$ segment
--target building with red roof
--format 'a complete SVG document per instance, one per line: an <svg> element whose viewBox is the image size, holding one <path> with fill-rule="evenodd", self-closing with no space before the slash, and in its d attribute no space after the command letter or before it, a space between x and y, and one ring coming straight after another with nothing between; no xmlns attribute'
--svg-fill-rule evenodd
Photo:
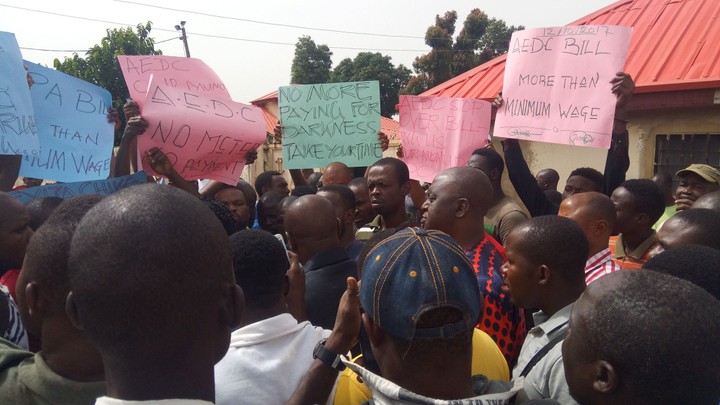
<svg viewBox="0 0 720 405"><path fill-rule="evenodd" d="M673 173L691 163L706 163L716 167L720 166L720 22L720 0L621 0L567 25L610 25L633 26L633 32L625 68L636 81L636 90L629 107L629 122L631 166L627 178L649 177L658 171ZM501 56L426 91L421 95L487 99L491 102L502 88L506 56ZM602 170L606 152L596 149L521 141L526 158L532 170L536 172L547 167L555 168L564 179L575 167L590 166Z"/></svg>

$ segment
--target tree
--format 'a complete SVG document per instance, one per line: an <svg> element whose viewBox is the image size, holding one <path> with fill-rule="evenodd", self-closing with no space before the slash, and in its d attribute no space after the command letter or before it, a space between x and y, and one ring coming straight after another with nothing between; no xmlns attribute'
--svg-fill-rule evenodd
<svg viewBox="0 0 720 405"><path fill-rule="evenodd" d="M412 72L408 68L401 64L396 67L391 63L391 57L383 55L379 53L363 52L357 55L354 59L347 58L341 61L331 73L331 82L365 81L372 80L378 80L380 87L381 113L383 116L390 117L395 113L395 107L399 100L399 91L407 85Z"/></svg>
<svg viewBox="0 0 720 405"><path fill-rule="evenodd" d="M332 53L327 45L316 45L310 36L303 36L297 41L291 69L291 83L296 84L306 84L327 83L330 77L332 62L331 58Z"/></svg>
<svg viewBox="0 0 720 405"><path fill-rule="evenodd" d="M430 52L415 59L413 66L417 75L413 77L402 91L403 94L418 94L427 90L475 67L495 57L507 52L510 36L516 30L524 29L524 27L507 26L504 21L493 18L488 18L487 14L478 9L473 9L467 17L459 34L453 39L458 14L454 11L447 11L443 17L436 15L435 25L429 27L425 34L426 44L432 48Z"/></svg>
<svg viewBox="0 0 720 405"><path fill-rule="evenodd" d="M144 25L138 24L134 30L130 27L108 30L106 36L96 45L87 51L84 59L75 52L72 57L67 57L61 62L57 59L53 60L55 69L95 84L108 90L112 94L114 107L120 109L130 95L126 85L116 55L157 55L163 52L154 49L154 39L149 37L152 23L148 22Z"/></svg>

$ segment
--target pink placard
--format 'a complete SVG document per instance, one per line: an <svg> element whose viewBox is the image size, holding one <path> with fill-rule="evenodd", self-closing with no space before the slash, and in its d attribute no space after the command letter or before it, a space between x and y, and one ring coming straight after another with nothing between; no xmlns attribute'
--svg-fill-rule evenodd
<svg viewBox="0 0 720 405"><path fill-rule="evenodd" d="M399 113L400 117L400 134L404 155L402 159L408 166L411 178L420 181L431 182L438 173L446 168L465 165L473 150L487 146L490 123L491 104L485 100L439 97L401 96Z"/></svg>
<svg viewBox="0 0 720 405"><path fill-rule="evenodd" d="M606 148L610 146L616 97L611 91L611 81L616 73L623 70L632 31L632 27L612 26L569 26L563 27L530 29L513 33L510 44L506 63L503 90L503 103L496 115L494 136L590 147Z"/></svg>
<svg viewBox="0 0 720 405"><path fill-rule="evenodd" d="M146 98L142 116L148 123L148 127L143 135L138 136L138 153L142 157L143 153L153 147L159 147L168 157L176 171L186 180L205 179L214 179L234 186L240 177L245 163L245 156L249 151L257 149L266 139L265 125L261 110L254 106L234 102L228 99L218 99L172 87L156 84L153 78ZM155 174L148 165L142 165L148 173Z"/></svg>
<svg viewBox="0 0 720 405"><path fill-rule="evenodd" d="M142 109L146 94L148 90L151 75L157 83L167 87L175 87L184 90L216 98L229 100L231 97L224 84L217 74L200 59L154 55L146 55L134 56L118 55L118 60L131 97Z"/></svg>

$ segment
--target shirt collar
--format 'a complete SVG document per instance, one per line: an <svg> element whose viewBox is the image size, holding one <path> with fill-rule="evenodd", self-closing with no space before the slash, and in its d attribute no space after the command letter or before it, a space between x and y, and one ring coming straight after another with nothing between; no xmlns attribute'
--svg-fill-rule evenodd
<svg viewBox="0 0 720 405"><path fill-rule="evenodd" d="M616 243L615 254L615 258L630 257L637 259L640 259L644 256L645 252L649 249L655 244L656 240L656 233L654 230L648 238L647 238L639 245L633 250L629 252L625 251L622 234L618 235Z"/></svg>
<svg viewBox="0 0 720 405"><path fill-rule="evenodd" d="M533 320L537 326L532 329L541 329L545 335L548 335L567 323L571 314L574 302L559 310L549 318L543 311L539 311L533 314Z"/></svg>

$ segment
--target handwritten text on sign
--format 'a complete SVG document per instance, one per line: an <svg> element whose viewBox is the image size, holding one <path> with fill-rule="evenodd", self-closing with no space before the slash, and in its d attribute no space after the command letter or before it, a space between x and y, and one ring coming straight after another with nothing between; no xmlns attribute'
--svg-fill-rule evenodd
<svg viewBox="0 0 720 405"><path fill-rule="evenodd" d="M148 88L151 76L156 83L168 87L174 87L194 93L220 99L232 99L224 84L217 74L207 65L202 60L191 58L146 55L142 56L133 56L119 55L118 60L131 97L142 109Z"/></svg>
<svg viewBox="0 0 720 405"><path fill-rule="evenodd" d="M324 167L334 161L342 162L351 167L368 166L383 157L377 136L380 126L380 108L379 85L378 81L368 81L279 87L279 106L281 122L283 126L283 164L288 169Z"/></svg>
<svg viewBox="0 0 720 405"><path fill-rule="evenodd" d="M14 34L0 31L0 155L24 155L29 154L39 146L38 142L36 124L26 75L20 50Z"/></svg>
<svg viewBox="0 0 720 405"><path fill-rule="evenodd" d="M93 194L108 195L120 190L135 185L147 183L147 176L144 171L140 171L131 175L109 179L80 182L51 184L28 188L8 193L25 204L33 200L48 197L58 197L63 199L67 199L81 195Z"/></svg>
<svg viewBox="0 0 720 405"><path fill-rule="evenodd" d="M144 134L138 137L138 149L141 154L153 147L160 147L167 156L175 169L185 180L206 179L214 179L227 184L235 185L240 177L245 163L245 155L250 151L257 149L266 139L265 123L260 109L254 106L237 103L227 99L220 100L204 96L200 94L158 84L153 80L145 102L142 116L149 124ZM144 165L148 173L155 174L150 168Z"/></svg>
<svg viewBox="0 0 720 405"><path fill-rule="evenodd" d="M107 111L111 104L111 95L107 90L61 72L25 61L35 83L31 89L31 93L38 129L40 148L31 155L24 156L20 172L22 176L68 182L104 179L109 175L114 133L112 123L107 122Z"/></svg>
<svg viewBox="0 0 720 405"><path fill-rule="evenodd" d="M408 166L411 178L419 181L432 182L437 173L449 167L465 165L473 150L487 146L490 123L491 104L485 100L438 97L400 96L400 134L403 147L403 160Z"/></svg>
<svg viewBox="0 0 720 405"><path fill-rule="evenodd" d="M567 27L530 29L513 33L511 40L506 63L503 90L504 103L497 112L494 134L499 137L522 139L553 143L606 148L610 146L616 96L612 94L610 82L617 72L623 69L630 40L632 28L616 26L571 26Z"/></svg>

